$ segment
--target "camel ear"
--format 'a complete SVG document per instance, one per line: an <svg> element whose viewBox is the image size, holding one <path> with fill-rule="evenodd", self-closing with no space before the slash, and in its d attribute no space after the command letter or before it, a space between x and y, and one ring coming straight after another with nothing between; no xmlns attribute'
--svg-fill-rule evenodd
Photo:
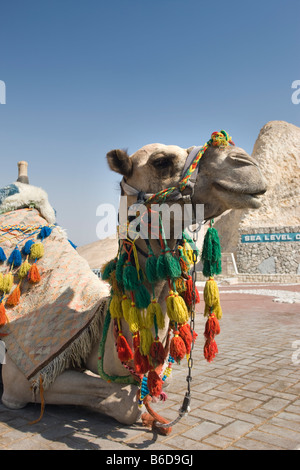
<svg viewBox="0 0 300 470"><path fill-rule="evenodd" d="M108 164L111 170L121 174L122 175L128 177L132 174L132 162L126 150L116 149L109 152L108 152L106 156L107 158Z"/></svg>

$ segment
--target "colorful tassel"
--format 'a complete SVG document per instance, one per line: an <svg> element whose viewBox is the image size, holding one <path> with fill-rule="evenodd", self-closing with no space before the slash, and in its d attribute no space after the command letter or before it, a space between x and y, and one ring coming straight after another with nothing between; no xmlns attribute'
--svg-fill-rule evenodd
<svg viewBox="0 0 300 470"><path fill-rule="evenodd" d="M207 339L204 346L204 355L205 359L209 362L212 362L218 352L217 344L216 344L215 340Z"/></svg>
<svg viewBox="0 0 300 470"><path fill-rule="evenodd" d="M151 369L148 374L147 385L151 396L157 397L160 396L162 389L163 382L162 380L154 369Z"/></svg>
<svg viewBox="0 0 300 470"><path fill-rule="evenodd" d="M149 305L151 302L151 298L149 293L145 286L143 284L139 284L137 289L136 289L134 293L135 297L135 302L137 307L141 309L146 309Z"/></svg>
<svg viewBox="0 0 300 470"><path fill-rule="evenodd" d="M133 353L125 337L120 330L117 340L117 348L118 356L121 362L127 362L133 359Z"/></svg>
<svg viewBox="0 0 300 470"><path fill-rule="evenodd" d="M109 308L110 312L112 318L116 318L119 319L123 317L123 312L122 308L121 299L117 294L113 294L111 298L110 304Z"/></svg>
<svg viewBox="0 0 300 470"><path fill-rule="evenodd" d="M157 258L154 254L151 248L149 246L149 254L147 260L146 259L145 269L147 280L152 284L156 283L159 279L157 275Z"/></svg>
<svg viewBox="0 0 300 470"><path fill-rule="evenodd" d="M42 241L45 238L49 237L52 231L52 228L48 227L49 226L44 226L41 230L38 236L38 239L39 237Z"/></svg>
<svg viewBox="0 0 300 470"><path fill-rule="evenodd" d="M149 354L152 360L154 367L156 367L163 364L165 360L166 356L164 348L158 337L156 337L153 342L151 346Z"/></svg>
<svg viewBox="0 0 300 470"><path fill-rule="evenodd" d="M35 243L31 246L30 253L31 258L35 259L39 259L43 257L44 255L44 247L42 243L38 242L39 243Z"/></svg>
<svg viewBox="0 0 300 470"><path fill-rule="evenodd" d="M141 328L142 324L142 320L140 311L136 306L134 302L133 303L132 301L131 306L129 313L129 319L128 323L130 331L133 333L135 333Z"/></svg>
<svg viewBox="0 0 300 470"><path fill-rule="evenodd" d="M212 313L206 322L204 335L206 339L212 339L217 335L220 333L220 327L219 322L214 313Z"/></svg>
<svg viewBox="0 0 300 470"><path fill-rule="evenodd" d="M7 258L3 249L2 248L1 246L0 248L0 262L2 262L6 261Z"/></svg>
<svg viewBox="0 0 300 470"><path fill-rule="evenodd" d="M213 277L210 277L208 281L206 283L204 289L203 296L205 304L205 308L204 313L205 316L209 316L212 309L218 319L222 319L222 309L220 304L220 300L218 287L216 282Z"/></svg>
<svg viewBox="0 0 300 470"><path fill-rule="evenodd" d="M146 374L149 370L150 366L148 356L146 356L142 355L139 349L140 348L137 348L134 353L134 362L135 372L138 374Z"/></svg>
<svg viewBox="0 0 300 470"><path fill-rule="evenodd" d="M4 278L3 273L0 273L0 291L3 291L3 282Z"/></svg>
<svg viewBox="0 0 300 470"><path fill-rule="evenodd" d="M28 272L28 281L33 284L36 283L40 282L41 279L39 271L37 266L35 262L30 268Z"/></svg>
<svg viewBox="0 0 300 470"><path fill-rule="evenodd" d="M6 310L5 309L3 302L1 302L0 305L0 327L4 326L7 322Z"/></svg>
<svg viewBox="0 0 300 470"><path fill-rule="evenodd" d="M124 289L128 291L132 291L136 290L139 286L140 282L137 270L131 263L132 262L128 261L125 264L123 272L123 281Z"/></svg>
<svg viewBox="0 0 300 470"><path fill-rule="evenodd" d="M167 313L170 319L177 323L178 323L182 324L187 322L189 317L187 307L185 303L183 298L176 292L171 291L170 289L169 295L166 302L167 306Z"/></svg>
<svg viewBox="0 0 300 470"><path fill-rule="evenodd" d="M191 276L188 276L188 278L186 282L186 290L182 293L182 297L183 297L187 305L187 306L191 307L193 303L193 295L194 290L193 285L193 281ZM200 297L199 292L196 286L195 287L195 304L200 303Z"/></svg>
<svg viewBox="0 0 300 470"><path fill-rule="evenodd" d="M202 253L201 258L203 265L203 275L206 277L212 276L215 274L220 274L222 270L221 263L221 249L220 242L217 230L213 227L209 227L204 238Z"/></svg>
<svg viewBox="0 0 300 470"><path fill-rule="evenodd" d="M151 346L153 342L153 338L151 330L148 328L142 327L140 330L140 343L139 347L141 354L146 356L149 355Z"/></svg>
<svg viewBox="0 0 300 470"><path fill-rule="evenodd" d="M19 304L21 294L19 285L17 285L15 289L13 291L9 296L6 301L6 305L10 307L14 307Z"/></svg>
<svg viewBox="0 0 300 470"><path fill-rule="evenodd" d="M105 281L108 281L112 272L116 269L117 258L113 258L115 259L111 260L104 265L101 270L102 279Z"/></svg>
<svg viewBox="0 0 300 470"><path fill-rule="evenodd" d="M129 321L129 316L131 305L131 300L125 295L123 295L121 303L121 305L123 316L126 322L128 323Z"/></svg>
<svg viewBox="0 0 300 470"><path fill-rule="evenodd" d="M11 291L14 282L14 278L11 272L5 274L3 278L3 286L2 291L7 294Z"/></svg>
<svg viewBox="0 0 300 470"><path fill-rule="evenodd" d="M187 353L186 347L184 342L182 338L179 335L179 331L175 331L172 339L170 345L170 354L178 364L184 358Z"/></svg>
<svg viewBox="0 0 300 470"><path fill-rule="evenodd" d="M18 272L18 277L22 279L26 277L31 267L30 263L27 260L23 262Z"/></svg>
<svg viewBox="0 0 300 470"><path fill-rule="evenodd" d="M21 266L22 262L22 257L21 253L18 248L19 247L15 247L10 256L9 255L8 263L14 268Z"/></svg>
<svg viewBox="0 0 300 470"><path fill-rule="evenodd" d="M179 335L185 343L186 351L187 354L190 354L191 350L192 343L194 343L198 335L197 334L195 331L191 332L190 326L188 323L184 323L186 324L180 326L178 330L179 331Z"/></svg>
<svg viewBox="0 0 300 470"><path fill-rule="evenodd" d="M157 327L160 329L164 329L165 325L165 321L160 304L156 301L158 300L154 298L148 306L147 310L146 319L146 327L151 328L154 322L154 316L156 319Z"/></svg>
<svg viewBox="0 0 300 470"><path fill-rule="evenodd" d="M32 240L28 240L25 244L22 249L22 254L26 256L29 255L30 255L31 247L34 243L34 241Z"/></svg>
<svg viewBox="0 0 300 470"><path fill-rule="evenodd" d="M119 285L122 286L123 286L123 273L124 265L128 257L127 253L126 252L120 255L116 264L116 279Z"/></svg>
<svg viewBox="0 0 300 470"><path fill-rule="evenodd" d="M169 279L174 280L181 276L181 268L180 263L177 257L172 254L169 248L162 251L164 252L159 256L157 263L157 277L160 279Z"/></svg>

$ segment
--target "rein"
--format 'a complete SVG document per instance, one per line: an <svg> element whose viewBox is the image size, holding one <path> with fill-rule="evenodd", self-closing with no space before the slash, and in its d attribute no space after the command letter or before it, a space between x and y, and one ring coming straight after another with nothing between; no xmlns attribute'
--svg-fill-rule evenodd
<svg viewBox="0 0 300 470"><path fill-rule="evenodd" d="M152 418L152 426L165 434L169 432L172 425L177 423L190 410L192 372L193 362L192 353L197 335L195 331L195 315L196 305L200 300L196 285L196 265L199 253L195 245L201 225L193 232L193 240L183 231L182 238L173 251L168 247L161 219L159 216L159 241L161 252L156 257L149 241L145 239L148 254L135 245L136 239L129 238L119 239L119 250L117 256L102 268L102 280L110 282L111 292L107 314L105 320L103 336L99 346L98 371L102 379L119 383L138 383L135 377L141 377L138 399L140 406L145 405ZM218 352L215 337L220 331L218 320L222 317L217 286L213 276L221 273L221 249L218 235L211 222L204 239L201 259L203 266L203 274L209 278L204 288L205 314L207 318L204 335L206 339L204 347L204 356L210 363ZM123 178L121 185L126 195L136 195L138 202L142 201L151 214L151 204L174 200L192 198L197 177L200 160L209 147L223 147L234 144L228 134L224 130L211 134L211 139L202 147L196 147L191 151L185 164L182 177L177 186L164 189L154 194L145 194L128 185ZM188 362L187 390L177 418L169 423L151 410L149 403L150 398L163 397L162 386L165 379L170 375L173 362L179 363L186 355ZM109 326L112 319L116 322L118 332L116 344L119 359L129 372L129 376L110 376L104 372L103 364L105 345ZM155 296L155 286L162 281L168 281L169 293L166 299L167 316L169 323L169 333L173 330L173 336L164 347L159 338L159 331L165 329L165 318ZM122 331L122 321L126 322L132 335L133 351ZM145 273L139 266L138 250L146 258ZM151 284L152 296L144 285L144 280ZM188 195L182 195L186 187L191 191ZM141 417L145 423L149 422L148 417ZM168 367L162 371L167 359ZM154 329L155 337L151 336Z"/></svg>

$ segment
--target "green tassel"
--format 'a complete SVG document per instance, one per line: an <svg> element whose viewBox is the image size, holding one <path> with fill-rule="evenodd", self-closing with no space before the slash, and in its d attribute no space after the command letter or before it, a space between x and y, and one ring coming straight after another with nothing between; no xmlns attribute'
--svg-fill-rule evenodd
<svg viewBox="0 0 300 470"><path fill-rule="evenodd" d="M124 289L130 291L136 290L138 287L140 283L140 281L138 277L137 269L132 265L130 261L127 261L124 267L123 274L123 281Z"/></svg>
<svg viewBox="0 0 300 470"><path fill-rule="evenodd" d="M135 291L135 301L137 308L142 309L147 308L151 302L151 298L149 293L145 286L142 284L141 283Z"/></svg>
<svg viewBox="0 0 300 470"><path fill-rule="evenodd" d="M204 239L202 253L201 258L203 265L203 276L207 277L219 274L222 272L221 259L221 247L219 238L217 230L213 227L209 227L207 231Z"/></svg>
<svg viewBox="0 0 300 470"><path fill-rule="evenodd" d="M168 248L159 256L157 264L157 275L160 279L164 279L168 278L172 280L177 278L181 276L181 268L179 260L176 256L172 255L171 251Z"/></svg>
<svg viewBox="0 0 300 470"><path fill-rule="evenodd" d="M123 283L123 273L124 265L126 261L128 256L126 252L120 255L116 265L116 279L118 283L118 284L122 285Z"/></svg>
<svg viewBox="0 0 300 470"><path fill-rule="evenodd" d="M102 269L102 279L106 282L109 278L111 274L116 268L117 258L114 258L114 259L105 264L103 268Z"/></svg>
<svg viewBox="0 0 300 470"><path fill-rule="evenodd" d="M147 279L151 284L156 283L159 279L157 273L157 258L152 251L149 251L149 255L146 261L145 270Z"/></svg>

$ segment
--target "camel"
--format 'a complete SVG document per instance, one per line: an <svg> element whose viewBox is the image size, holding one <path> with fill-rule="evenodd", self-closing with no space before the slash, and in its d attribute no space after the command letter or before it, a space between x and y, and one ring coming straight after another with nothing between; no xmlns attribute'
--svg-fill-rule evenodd
<svg viewBox="0 0 300 470"><path fill-rule="evenodd" d="M100 413L107 415L126 425L134 424L139 418L141 413L137 398L137 383L128 379L128 383L108 382L99 377L99 345L102 335L109 296L108 290L105 296L103 292L99 296L96 310L101 315L98 335L90 346L83 370L71 369L62 371L44 392L43 398L38 394L34 395L29 382L20 369L12 360L8 350L5 363L2 368L3 393L2 401L5 406L11 409L20 409L32 402L39 402L43 399L46 404L69 405L79 405L95 409ZM180 203L204 204L204 216L206 220L213 219L229 209L258 208L260 204L260 196L266 192L266 183L255 160L242 149L236 146L209 146L200 160L197 177L189 198L181 198ZM140 194L152 194L172 186L176 187L181 177L187 159L195 147L184 148L174 145L167 145L155 143L143 147L130 156L126 151L118 149L110 151L106 156L109 168L122 176L121 191L123 196L127 196L128 207L136 202ZM131 375L118 358L115 344L114 325L110 324L107 335L103 365L105 372L110 376L127 377ZM161 305L164 317L166 317L165 299L168 291L168 285L164 280L157 284L156 298ZM137 239L136 246L142 251L138 253L140 268L145 269L145 257L141 254L145 249L145 240ZM159 332L162 343L166 345L168 330L168 320ZM129 344L132 345L132 335L127 326L123 324L122 331ZM149 239L154 253L158 254L159 248L155 240ZM176 239L168 240L170 248L174 247ZM99 280L99 286L105 282Z"/></svg>

